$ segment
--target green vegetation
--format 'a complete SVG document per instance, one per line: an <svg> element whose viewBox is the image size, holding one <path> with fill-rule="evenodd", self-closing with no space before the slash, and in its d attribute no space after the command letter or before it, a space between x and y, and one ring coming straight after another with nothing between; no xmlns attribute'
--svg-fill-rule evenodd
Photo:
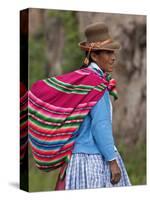
<svg viewBox="0 0 150 200"><path fill-rule="evenodd" d="M63 72L67 72L72 70L75 69L79 68L79 67L82 63L83 58L83 54L80 50L78 44L80 41L78 29L78 24L75 12L71 11L49 11L49 17L57 17L62 23L64 27L65 35L65 45L63 53L63 61L62 66Z"/></svg>
<svg viewBox="0 0 150 200"><path fill-rule="evenodd" d="M118 145L118 149L125 163L125 165L127 169L132 185L142 185L146 184L146 147L145 143L147 142L141 142L134 145L131 146L133 147L129 147L123 143Z"/></svg>
<svg viewBox="0 0 150 200"><path fill-rule="evenodd" d="M79 38L78 25L76 17L74 12L70 11L61 11L63 12L57 11L49 11L49 17L57 17L61 20L64 27L65 33L65 46L63 50L63 58L62 69L64 73L78 68L81 66L83 58L83 53L79 48L78 44L80 40ZM35 37L30 37L29 44L29 86L36 81L36 80L45 78L45 72L44 74L46 63L46 57L45 55L46 51L44 33L42 30L39 30L39 35L33 36Z"/></svg>
<svg viewBox="0 0 150 200"><path fill-rule="evenodd" d="M30 166L29 179L29 190L30 192L45 191L53 191L55 187L56 183L56 179L58 174L58 169L56 172L56 170L52 172L44 172L40 170L36 167L35 166L34 164L31 168Z"/></svg>
<svg viewBox="0 0 150 200"><path fill-rule="evenodd" d="M29 86L37 80L39 79L43 79L44 77L44 72L45 58L46 60L45 55L44 38L40 38L42 37L38 38L30 38L29 45Z"/></svg>

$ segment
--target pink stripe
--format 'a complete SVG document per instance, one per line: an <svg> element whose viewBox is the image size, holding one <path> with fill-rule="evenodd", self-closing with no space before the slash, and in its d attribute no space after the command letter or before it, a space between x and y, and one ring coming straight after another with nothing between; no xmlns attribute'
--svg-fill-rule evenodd
<svg viewBox="0 0 150 200"><path fill-rule="evenodd" d="M97 99L95 99L94 95L98 95L99 97L99 91L95 91L89 92L89 95L86 95L89 97L85 97L85 95L81 94L69 94L59 91L51 87L44 82L45 81L39 80L41 81L38 81L32 86L31 91L29 94L30 97L31 93L32 92L38 99L39 97L42 101L42 103L48 103L48 105L44 105L48 108L49 107L49 103L53 104L53 106L55 106L59 111L62 106L63 111L71 111L67 109L70 109L75 108L81 101L82 99L82 103L84 103L88 101L97 101ZM63 75L57 76L56 78L62 82L74 85L78 85L77 83L81 82L80 83L80 84L94 86L99 85L103 82L104 82L102 78L99 77L96 73L89 69L85 71L87 71L91 72L89 76L85 75L81 75L73 72ZM92 100L91 97L94 97ZM67 98L67 103L66 101ZM42 91L41 89L42 87Z"/></svg>
<svg viewBox="0 0 150 200"><path fill-rule="evenodd" d="M49 103L45 102L41 100L43 98L40 99L35 96L30 90L29 93L29 98L33 99L38 104L47 108L50 110L54 110L60 112L71 112L73 109L73 107L64 108L57 106L55 106ZM49 94L49 98L52 99L52 93L51 96L49 92Z"/></svg>
<svg viewBox="0 0 150 200"><path fill-rule="evenodd" d="M50 133L51 134L46 133L46 134L42 132L40 132L31 128L31 125L29 128L29 132L32 132L30 133L35 132L35 134L40 135L38 136L49 137L53 137L54 139L55 135L57 137L58 136L62 136L71 135L72 134L72 130L71 132L64 132L58 133L54 135Z"/></svg>
<svg viewBox="0 0 150 200"><path fill-rule="evenodd" d="M46 125L51 125L60 127L59 126L62 124L60 123L49 122L41 119L34 115L29 113L29 117L30 116L34 119Z"/></svg>
<svg viewBox="0 0 150 200"><path fill-rule="evenodd" d="M64 113L59 114L53 113L51 112L56 112L52 110L48 110L47 107L43 107L39 108L39 107L30 102L29 103L29 107L33 110L39 113L40 113L46 117L48 117L58 119L62 119L62 120L66 118L68 115L69 114L62 114Z"/></svg>
<svg viewBox="0 0 150 200"><path fill-rule="evenodd" d="M20 99L20 103L24 102L28 97L28 92L26 92Z"/></svg>
<svg viewBox="0 0 150 200"><path fill-rule="evenodd" d="M73 132L78 128L76 127L72 128L74 127L68 128L62 128L64 127L57 129L59 130L55 129L51 130L42 128L34 124L30 121L29 122L29 126L33 129L37 130L38 131L47 134L45 133L54 134L68 132Z"/></svg>
<svg viewBox="0 0 150 200"><path fill-rule="evenodd" d="M58 114L50 113L54 111L52 109L51 112L49 111L44 110L44 107L43 107L40 109L36 106L30 102L29 103L29 107L33 110L40 113L46 117L54 118L58 119L62 119L62 120L66 118L69 114ZM79 104L74 111L70 116L79 115L79 114L81 115L85 115L87 112L88 114L88 112L90 108L86 108L86 106L90 106L91 107L96 104L96 101L91 101L93 102ZM47 109L46 107L45 109ZM83 107L83 111L82 109ZM82 110L79 110L80 109Z"/></svg>
<svg viewBox="0 0 150 200"><path fill-rule="evenodd" d="M86 70L77 70L77 73L73 73L76 72L76 71L71 72L64 75L65 74L55 77L59 80L65 83L71 84L74 85L80 85L95 86L101 83L102 82L102 78L90 69L87 68ZM81 73L81 74L78 73L82 72ZM81 84L78 84L79 83Z"/></svg>
<svg viewBox="0 0 150 200"><path fill-rule="evenodd" d="M28 103L24 104L24 105L20 107L20 111L22 112L23 111L28 111Z"/></svg>
<svg viewBox="0 0 150 200"><path fill-rule="evenodd" d="M87 103L82 103L77 106L75 110L79 108L84 108L90 106L94 106L96 103L96 101L92 101Z"/></svg>
<svg viewBox="0 0 150 200"><path fill-rule="evenodd" d="M89 75L90 73L89 72L85 72L80 70L77 70L74 72L82 75Z"/></svg>
<svg viewBox="0 0 150 200"><path fill-rule="evenodd" d="M32 151L38 152L39 154L43 154L44 152L44 155L49 155L54 154L58 152L58 148L57 150L41 150L34 145L34 144L30 142L31 148L32 146ZM34 156L36 157L35 153Z"/></svg>
<svg viewBox="0 0 150 200"><path fill-rule="evenodd" d="M28 121L24 121L26 122L24 123L20 126L20 130L25 129L27 126L28 128Z"/></svg>
<svg viewBox="0 0 150 200"><path fill-rule="evenodd" d="M29 117L30 116L34 119L46 125L51 125L60 127L62 124L62 123L58 123L50 122L43 120L34 115L29 113ZM80 122L84 121L81 119L77 119L79 120L67 120L63 123L65 124L76 122Z"/></svg>
<svg viewBox="0 0 150 200"><path fill-rule="evenodd" d="M55 137L70 137L72 133L73 132L68 133L70 132L65 133L55 134L56 135L48 134L44 134L31 129L30 128L29 133L32 135L36 135L37 138L47 138L48 141L50 137L51 138L55 139Z"/></svg>
<svg viewBox="0 0 150 200"><path fill-rule="evenodd" d="M61 151L60 150L59 148L56 150L40 150L39 148L35 148L34 145L30 145L32 146L33 153L35 158L40 161L44 160L48 162L52 161L53 160L57 159L58 158L61 158L62 155L60 154L63 154L63 156L66 155L68 155L68 152L70 152L70 149L68 151L68 147L69 148L71 148L74 143L75 142L72 142L68 144L63 146L63 148L61 148ZM39 157L41 155L46 155L44 156L48 155L53 157L40 157L40 160ZM58 152L59 151L61 152L58 154L57 153L57 158L56 158L56 155L53 154L55 154ZM37 155L36 154L36 153L40 155L39 156ZM67 152L62 152L62 151L66 151Z"/></svg>
<svg viewBox="0 0 150 200"><path fill-rule="evenodd" d="M85 109L87 110L82 110L73 112L69 117L75 117L79 115L84 117L89 111L89 109Z"/></svg>
<svg viewBox="0 0 150 200"><path fill-rule="evenodd" d="M49 142L54 141L63 140L63 141L70 138L72 136L70 134L60 135L59 136L51 137L40 135L38 133L38 139L44 141L48 141ZM32 136L37 139L37 133L36 133L31 130L29 131Z"/></svg>
<svg viewBox="0 0 150 200"><path fill-rule="evenodd" d="M28 142L28 140L25 144L21 145L20 150L23 151L27 146Z"/></svg>
<svg viewBox="0 0 150 200"><path fill-rule="evenodd" d="M27 116L28 116L28 113L25 114L20 116L20 120L21 120Z"/></svg>
<svg viewBox="0 0 150 200"><path fill-rule="evenodd" d="M28 132L26 128L24 131L20 131L20 137L23 138L27 136L28 134ZM28 127L27 126L27 128L28 128Z"/></svg>
<svg viewBox="0 0 150 200"><path fill-rule="evenodd" d="M20 111L22 111L27 110L28 104L28 102L24 103L26 104L20 106Z"/></svg>

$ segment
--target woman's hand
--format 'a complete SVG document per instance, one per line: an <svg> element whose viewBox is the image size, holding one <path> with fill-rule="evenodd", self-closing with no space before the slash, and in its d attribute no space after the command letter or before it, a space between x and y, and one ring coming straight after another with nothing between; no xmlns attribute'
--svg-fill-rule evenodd
<svg viewBox="0 0 150 200"><path fill-rule="evenodd" d="M110 181L113 185L118 183L120 181L121 177L121 171L118 165L116 160L111 160L113 161L109 161L110 170L111 174L111 180Z"/></svg>

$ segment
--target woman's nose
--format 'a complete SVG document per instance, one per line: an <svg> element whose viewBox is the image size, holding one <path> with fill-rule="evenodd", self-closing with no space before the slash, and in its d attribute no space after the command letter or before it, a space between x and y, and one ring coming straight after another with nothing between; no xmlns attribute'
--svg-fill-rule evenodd
<svg viewBox="0 0 150 200"><path fill-rule="evenodd" d="M114 54L113 53L111 58L114 63L116 59L116 55Z"/></svg>

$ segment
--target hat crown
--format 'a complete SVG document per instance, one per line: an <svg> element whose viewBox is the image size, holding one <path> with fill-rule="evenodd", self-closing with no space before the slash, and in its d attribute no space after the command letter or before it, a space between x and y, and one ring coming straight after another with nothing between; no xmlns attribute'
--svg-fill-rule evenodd
<svg viewBox="0 0 150 200"><path fill-rule="evenodd" d="M109 33L109 30L106 24L102 22L99 22L92 24L86 27L85 31L84 31L86 39L86 41L80 42L79 45L82 50L87 51L105 50L113 51L120 48L120 44L112 38Z"/></svg>
<svg viewBox="0 0 150 200"><path fill-rule="evenodd" d="M85 30L85 35L87 39L87 42L92 42L103 41L111 38L109 34L108 28L105 23L94 23L96 24L89 25Z"/></svg>

